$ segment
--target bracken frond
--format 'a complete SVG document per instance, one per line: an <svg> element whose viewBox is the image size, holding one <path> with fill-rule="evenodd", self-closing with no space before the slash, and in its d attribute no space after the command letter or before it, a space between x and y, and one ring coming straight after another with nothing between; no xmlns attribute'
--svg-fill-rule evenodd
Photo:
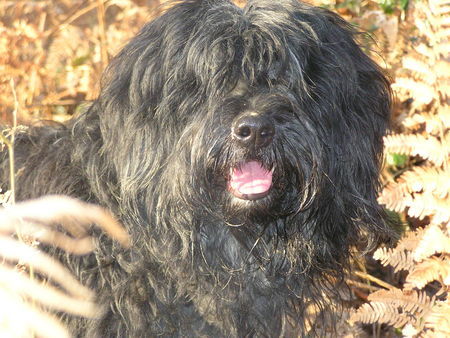
<svg viewBox="0 0 450 338"><path fill-rule="evenodd" d="M390 135L385 138L385 154L400 154L413 157L403 165L401 176L397 165L389 168L395 175L384 188L379 197L378 201L389 209L401 213L400 217L408 221L409 217L422 219L410 223L410 228L420 228L406 232L395 248L381 248L374 252L374 258L380 260L384 266L391 265L395 271L404 270L408 272L403 289L380 290L368 296L369 303L365 304L352 315L351 319L365 323L389 324L402 329L402 336L407 337L450 337L450 132L450 49L450 1L444 0L414 1L415 10L414 14L418 37L418 43L402 60L403 68L399 71L393 88L399 101L411 103L405 106L407 116L403 123L404 134Z"/></svg>
<svg viewBox="0 0 450 338"><path fill-rule="evenodd" d="M442 43L436 48L440 55L445 55L450 53L450 43Z"/></svg>
<svg viewBox="0 0 450 338"><path fill-rule="evenodd" d="M396 79L395 83L392 84L392 88L396 91L401 91L410 93L411 96L415 98L416 105L426 105L430 104L433 100L438 98L434 87L424 81L403 77L401 77Z"/></svg>
<svg viewBox="0 0 450 338"><path fill-rule="evenodd" d="M438 74L438 79L436 84L437 88L438 91L444 96L449 95L449 91L448 90L450 83L448 74L450 74L450 63L447 61L441 60L436 63L434 67L434 71ZM450 43L446 43L448 44L442 44L439 46L440 50L448 50L448 54L450 54ZM449 33L450 31L450 27L448 31Z"/></svg>
<svg viewBox="0 0 450 338"><path fill-rule="evenodd" d="M415 131L421 128L424 126L426 132L435 136L439 136L446 127L450 126L450 107L446 107L447 109L442 108L436 113L430 113L424 112L415 114L410 117L408 117L404 120L403 125L410 130Z"/></svg>
<svg viewBox="0 0 450 338"><path fill-rule="evenodd" d="M448 168L442 169L434 167L422 167L416 166L411 170L404 173L401 177L401 181L406 187L409 193L416 193L421 192L432 193L436 197L443 199L450 195L450 172Z"/></svg>
<svg viewBox="0 0 450 338"><path fill-rule="evenodd" d="M373 256L375 260L379 260L384 267L389 265L393 267L396 272L400 270L409 270L413 268L414 262L410 251L394 249L382 247L376 250Z"/></svg>
<svg viewBox="0 0 450 338"><path fill-rule="evenodd" d="M397 307L401 309L402 313L407 312L418 320L423 316L431 312L435 300L434 296L430 297L423 291L407 290L395 289L387 290L381 289L369 295L368 298L371 302L379 302Z"/></svg>
<svg viewBox="0 0 450 338"><path fill-rule="evenodd" d="M406 135L402 134L396 135L389 135L384 138L385 150L386 153L394 153L412 156L419 156L432 162L438 166L441 166L446 161L447 161L450 154L450 144L446 139L442 140L430 135L427 136L415 134Z"/></svg>
<svg viewBox="0 0 450 338"><path fill-rule="evenodd" d="M408 324L405 325L402 330L402 334L403 338L412 338L416 337L416 336L419 332L419 330L413 326L414 325L408 323Z"/></svg>
<svg viewBox="0 0 450 338"><path fill-rule="evenodd" d="M428 110L427 105L433 102L440 102L442 98L448 96L448 90L450 86L448 75L450 72L450 65L446 59L450 52L450 24L449 3L438 3L432 0L422 2L416 2L415 23L421 36L425 41L416 46L410 53L402 59L402 75L397 77L395 82L392 87L401 96L405 94L414 100L412 104L412 111L420 107Z"/></svg>
<svg viewBox="0 0 450 338"><path fill-rule="evenodd" d="M424 57L428 60L434 60L435 55L434 52L433 48L423 43L420 44L415 47L415 51Z"/></svg>
<svg viewBox="0 0 450 338"><path fill-rule="evenodd" d="M419 244L413 253L413 259L418 262L420 262L424 259L430 257L435 254L450 254L450 237L447 236L437 224L431 224L425 228L421 239Z"/></svg>
<svg viewBox="0 0 450 338"><path fill-rule="evenodd" d="M386 186L383 190L378 198L378 202L386 206L387 208L396 212L401 212L405 210L412 202L412 197L409 190L407 185L400 182L398 183L392 183Z"/></svg>
<svg viewBox="0 0 450 338"><path fill-rule="evenodd" d="M434 85L437 79L437 75L429 64L424 61L420 60L417 58L409 56L410 57L404 57L402 61L403 68L407 69L415 73L429 85ZM430 87L430 90L433 91L433 88Z"/></svg>
<svg viewBox="0 0 450 338"><path fill-rule="evenodd" d="M384 188L378 199L379 203L384 205L389 209L400 213L409 207L408 213L410 216L422 218L426 216L434 216L438 223L446 221L450 216L450 209L449 202L444 199L450 195L450 170L426 166L421 167L417 166L401 175L395 183L391 183Z"/></svg>
<svg viewBox="0 0 450 338"><path fill-rule="evenodd" d="M430 7L432 11L435 15L443 15L447 14L450 15L450 3L447 1L449 0L430 0L429 3Z"/></svg>
<svg viewBox="0 0 450 338"><path fill-rule="evenodd" d="M415 194L413 199L408 206L408 215L419 219L423 219L428 216L432 216L435 223L448 222L450 219L450 199L442 199L436 198L433 194L429 193L424 193L422 194Z"/></svg>
<svg viewBox="0 0 450 338"><path fill-rule="evenodd" d="M406 232L402 238L400 239L395 248L397 250L402 250L413 251L417 248L421 241L425 230L422 228L420 228L415 231L410 231Z"/></svg>
<svg viewBox="0 0 450 338"><path fill-rule="evenodd" d="M422 35L424 35L438 53L445 57L448 55L439 50L440 45L448 41L448 36L443 36L439 33L446 30L450 24L449 4L448 1L430 0L426 2L417 2L416 5L418 11L424 14L425 21L421 18L416 18L415 22Z"/></svg>
<svg viewBox="0 0 450 338"><path fill-rule="evenodd" d="M405 289L411 289L415 288L422 289L426 285L431 282L435 280L442 281L446 285L450 285L450 258L443 256L445 257L432 257L421 262L414 266L411 271L408 275L406 279Z"/></svg>
<svg viewBox="0 0 450 338"><path fill-rule="evenodd" d="M425 337L450 337L450 304L448 300L444 301L440 301L436 303L431 312L426 319L425 323L425 327L431 330Z"/></svg>
<svg viewBox="0 0 450 338"><path fill-rule="evenodd" d="M37 242L54 246L73 254L85 254L91 252L95 247L93 238L88 234L92 224L98 224L110 235L125 246L129 246L129 238L125 231L114 219L111 214L97 206L88 204L63 196L48 196L32 201L24 202L0 209L0 337L69 337L67 330L49 311L66 312L73 315L94 318L102 311L101 307L94 303L95 293L81 284L61 262L37 249Z"/></svg>
<svg viewBox="0 0 450 338"><path fill-rule="evenodd" d="M394 248L389 248L381 247L376 250L373 255L373 258L380 261L383 266L390 266L394 267L394 271L404 270L408 271L412 269L414 265L414 261L412 253L420 244L424 234L424 229L419 229L416 231L409 231L402 237Z"/></svg>
<svg viewBox="0 0 450 338"><path fill-rule="evenodd" d="M411 319L408 315L404 313L400 313L397 307L391 304L376 302L372 302L363 304L358 310L351 314L350 322L360 322L366 324L378 323L391 325L395 327L402 327L411 321Z"/></svg>

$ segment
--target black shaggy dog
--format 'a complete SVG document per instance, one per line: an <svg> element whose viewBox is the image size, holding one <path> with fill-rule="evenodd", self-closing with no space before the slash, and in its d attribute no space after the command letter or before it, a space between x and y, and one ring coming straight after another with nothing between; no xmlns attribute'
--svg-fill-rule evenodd
<svg viewBox="0 0 450 338"><path fill-rule="evenodd" d="M382 138L387 129L391 100L388 82L379 69L361 50L355 40L355 33L347 23L331 12L292 0L253 0L242 9L226 0L190 0L178 2L158 18L145 25L112 61L104 76L101 93L88 110L65 125L33 127L16 136L17 197L26 199L50 193L63 193L108 207L126 227L133 239L132 249L126 250L99 234L96 254L80 258L60 256L78 275L83 282L96 290L100 304L105 304L105 313L97 320L70 319L69 325L79 336L100 337L208 336L212 337L285 336L307 335L306 308L311 304L326 308L343 278L353 246L363 241L370 242L387 231L382 211L376 202ZM3 160L2 178L7 181L7 161Z"/></svg>

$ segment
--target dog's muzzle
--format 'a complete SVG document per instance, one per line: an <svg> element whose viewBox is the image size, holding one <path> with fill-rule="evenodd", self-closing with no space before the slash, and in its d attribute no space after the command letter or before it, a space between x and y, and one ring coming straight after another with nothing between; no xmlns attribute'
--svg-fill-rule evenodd
<svg viewBox="0 0 450 338"><path fill-rule="evenodd" d="M237 167L231 168L229 174L228 189L235 197L246 200L257 200L266 197L269 193L272 186L273 170L267 170L258 160L250 160L245 162L241 163ZM266 116L253 112L245 112L237 117L233 122L231 130L232 136L236 143L241 147L254 152L271 144L275 134L275 128L272 121Z"/></svg>

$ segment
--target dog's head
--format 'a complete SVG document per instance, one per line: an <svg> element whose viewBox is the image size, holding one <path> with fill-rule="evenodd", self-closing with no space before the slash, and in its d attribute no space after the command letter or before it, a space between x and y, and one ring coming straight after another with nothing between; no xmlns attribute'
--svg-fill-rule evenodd
<svg viewBox="0 0 450 338"><path fill-rule="evenodd" d="M389 84L376 64L366 56L356 42L356 32L336 14L292 0L252 0L242 10L226 0L193 0L180 2L144 27L113 60L105 76L101 95L97 102L103 141L103 153L114 169L119 188L116 192L122 202L139 200L149 207L149 213L158 215L159 220L185 221L188 227L194 211L203 218L219 219L233 225L245 224L266 229L268 224L282 224L289 237L304 241L322 253L322 263L329 259L329 265L347 255L347 248L359 238L361 233L374 234L384 228L382 215L376 201L382 139L387 127L391 101Z"/></svg>

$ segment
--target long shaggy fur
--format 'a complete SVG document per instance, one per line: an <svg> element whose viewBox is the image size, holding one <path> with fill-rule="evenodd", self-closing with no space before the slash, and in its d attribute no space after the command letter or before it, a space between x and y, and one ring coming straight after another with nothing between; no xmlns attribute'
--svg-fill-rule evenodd
<svg viewBox="0 0 450 338"><path fill-rule="evenodd" d="M63 193L110 208L133 237L132 249L126 250L99 233L96 254L80 258L60 256L78 275L83 283L95 289L106 312L97 320L70 319L69 325L79 336L94 337L207 336L215 337L278 336L305 335L306 307L313 303L321 309L327 307L348 266L350 247L361 242L370 243L386 230L383 214L376 202L382 138L386 131L391 103L388 82L379 69L359 48L352 27L332 12L290 0L252 0L242 10L226 0L180 0L162 16L146 24L112 61L104 76L101 93L88 110L64 125L34 127L16 136L17 198L26 199L50 193ZM273 185L268 196L253 201L236 199L227 189L230 171L251 160L257 160L273 173ZM232 122L246 110L263 115L273 123L275 130L273 141L266 147L241 147L231 135ZM2 180L7 182L7 158L2 161Z"/></svg>

